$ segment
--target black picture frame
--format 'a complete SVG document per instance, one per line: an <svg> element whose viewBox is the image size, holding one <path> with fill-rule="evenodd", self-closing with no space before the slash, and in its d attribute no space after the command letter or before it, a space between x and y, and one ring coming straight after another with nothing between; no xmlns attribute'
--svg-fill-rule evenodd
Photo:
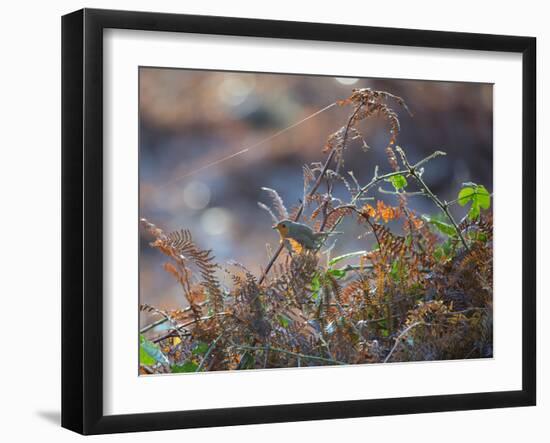
<svg viewBox="0 0 550 443"><path fill-rule="evenodd" d="M83 434L94 434L339 418L536 405L536 66L536 38L524 37L401 29L219 17L86 9L63 16L62 21L62 426ZM103 412L103 185L103 31L108 28L291 39L510 52L522 54L523 73L522 158L523 211L522 322L522 390L478 393L264 406L106 416Z"/></svg>

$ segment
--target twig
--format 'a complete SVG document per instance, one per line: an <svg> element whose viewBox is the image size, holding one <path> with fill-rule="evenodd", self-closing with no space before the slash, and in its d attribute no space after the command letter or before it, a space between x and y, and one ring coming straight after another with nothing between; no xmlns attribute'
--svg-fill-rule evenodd
<svg viewBox="0 0 550 443"><path fill-rule="evenodd" d="M205 321L209 320L218 316L233 315L228 312L217 313L212 315L198 318L178 326L174 328L165 334L156 338L151 341L157 343L161 341L171 337L175 334L178 335L179 331L193 324L197 323L201 321Z"/></svg>
<svg viewBox="0 0 550 443"><path fill-rule="evenodd" d="M284 349L268 346L256 346L258 347L243 345L233 345L236 349L256 351L268 351L266 350L273 351L283 353L296 357L300 359L305 359L316 360L325 362L330 363L342 365L346 365L347 363L340 361L317 356L307 355L290 351Z"/></svg>
<svg viewBox="0 0 550 443"><path fill-rule="evenodd" d="M352 203L354 203L367 191L372 187L381 181L386 180L394 176L401 175L409 175L411 170L412 169L416 170L419 166L424 164L429 161L441 155L446 155L441 151L436 151L418 162L413 166L407 163L405 165L408 169L396 171L379 176L378 173L378 167L375 168L375 172L372 180L368 184L361 188L359 193L352 199ZM403 152L401 148L397 147L398 152Z"/></svg>
<svg viewBox="0 0 550 443"><path fill-rule="evenodd" d="M362 103L356 107L354 111L349 118L347 123L345 127L344 134L342 138L342 141L340 149L337 145L333 147L333 151L340 150L340 155L337 160L336 167L334 173L339 176L341 167L343 160L343 152L346 146L349 134L349 131L357 115L364 105L364 103ZM330 177L327 181L327 194L328 198L325 204L324 212L324 216L320 229L321 233L324 229L328 219L326 210L329 202L331 198L333 187L333 181Z"/></svg>
<svg viewBox="0 0 550 443"><path fill-rule="evenodd" d="M349 322L352 328L358 336L362 339L362 343L366 343L368 341L367 340L364 336L360 330L353 321L353 320L350 316L349 321ZM343 318L347 317L346 313L342 306L336 298L335 299L335 303L339 311Z"/></svg>
<svg viewBox="0 0 550 443"><path fill-rule="evenodd" d="M306 200L301 203L297 212L294 218L295 223L299 220L304 210L307 199L313 196L318 189L337 151L336 146L331 151L328 156L319 175L316 180L313 186L306 196ZM261 286L275 262L282 251L285 245L281 242L266 267L258 282ZM353 119L361 106L359 106L350 117L348 121L348 126L352 124ZM346 130L345 138L347 136L348 130Z"/></svg>
<svg viewBox="0 0 550 443"><path fill-rule="evenodd" d="M270 345L266 345L266 349L264 353L264 368L266 368L268 363L268 359L269 355Z"/></svg>
<svg viewBox="0 0 550 443"><path fill-rule="evenodd" d="M163 318L146 326L141 329L140 330L140 334L146 333L148 331L168 321L168 318Z"/></svg>
<svg viewBox="0 0 550 443"><path fill-rule="evenodd" d="M145 372L149 374L153 374L155 373L154 369L149 366L141 364L140 366Z"/></svg>
<svg viewBox="0 0 550 443"><path fill-rule="evenodd" d="M145 326L141 329L140 328L140 333L142 334L164 323L169 320L168 316L163 318L150 324ZM187 312L192 310L192 306L188 306L181 311L183 312ZM198 306L199 306L203 305L202 304L201 302Z"/></svg>
<svg viewBox="0 0 550 443"><path fill-rule="evenodd" d="M416 163L413 167L415 169L417 169L425 163L439 156L445 156L446 154L445 152L441 151L435 151L434 153ZM397 147L399 151L402 148Z"/></svg>
<svg viewBox="0 0 550 443"><path fill-rule="evenodd" d="M387 363L403 337L412 329L417 326L421 325L430 326L431 324L425 322L419 321L410 325L402 331L396 339L394 345L384 360L383 363Z"/></svg>
<svg viewBox="0 0 550 443"><path fill-rule="evenodd" d="M212 343L211 343L200 364L195 371L196 372L200 372L204 366L205 363L218 342L225 332L224 330Z"/></svg>
<svg viewBox="0 0 550 443"><path fill-rule="evenodd" d="M356 270L360 271L366 269L371 270L375 267L371 264L365 264L363 265L347 265L344 267L339 269L339 270L346 271L352 271ZM423 268L419 269L419 272L424 273L428 273L432 272L432 270L428 268Z"/></svg>
<svg viewBox="0 0 550 443"><path fill-rule="evenodd" d="M325 348L326 352L330 359L333 359L333 356L328 343L327 342L324 338L321 330L319 333L319 339L322 345ZM318 315L318 319L321 321L323 320Z"/></svg>
<svg viewBox="0 0 550 443"><path fill-rule="evenodd" d="M378 191L379 193L400 196L406 196L406 197L410 196L414 196L425 195L424 191L410 192L404 192L392 191L386 190L379 186Z"/></svg>
<svg viewBox="0 0 550 443"><path fill-rule="evenodd" d="M165 320L172 324L173 328L172 330L183 339L183 337L180 332L177 328L177 324L175 320L166 312L164 312L164 311L147 304L143 304L141 305L140 306L140 311L144 310L149 312L153 312L164 317Z"/></svg>
<svg viewBox="0 0 550 443"><path fill-rule="evenodd" d="M386 180L394 176L401 175L405 175L409 172L405 170L396 171L379 176L378 173L378 166L376 166L373 177L369 183L361 188L352 199L349 205L344 205L356 210L355 206L358 200L362 198L362 195L375 185L381 181ZM329 230L329 232L333 232L336 227L340 224L344 217L344 215L340 216ZM339 206L341 207L334 208L332 212L336 209L342 208L344 206ZM322 247L322 242L320 246Z"/></svg>
<svg viewBox="0 0 550 443"><path fill-rule="evenodd" d="M259 285L261 285L280 254L284 246L283 242L281 242L268 263L261 277L258 282Z"/></svg>
<svg viewBox="0 0 550 443"><path fill-rule="evenodd" d="M451 213L449 212L447 203L443 203L430 189L426 184L418 172L418 167L427 161L440 155L446 155L441 151L436 151L427 158L420 161L413 166L409 163L404 151L398 146L395 148L400 155L404 165L408 170L409 175L413 177L428 196L442 211L455 229L462 243L466 250L470 250L467 243Z"/></svg>
<svg viewBox="0 0 550 443"><path fill-rule="evenodd" d="M374 175L370 182L366 185L362 187L359 191L353 198L350 202L355 203L366 192L371 188L380 182L388 179L395 176L402 175L407 175L409 171L405 170L401 170L388 173L381 176L378 175L378 167L376 167Z"/></svg>

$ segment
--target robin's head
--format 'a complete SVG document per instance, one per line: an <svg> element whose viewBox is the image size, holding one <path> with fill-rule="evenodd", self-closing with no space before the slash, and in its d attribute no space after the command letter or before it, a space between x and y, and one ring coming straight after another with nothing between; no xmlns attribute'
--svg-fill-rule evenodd
<svg viewBox="0 0 550 443"><path fill-rule="evenodd" d="M292 222L289 220L285 220L280 221L271 228L278 230L277 231L280 233L281 237L285 238L288 236L289 232Z"/></svg>

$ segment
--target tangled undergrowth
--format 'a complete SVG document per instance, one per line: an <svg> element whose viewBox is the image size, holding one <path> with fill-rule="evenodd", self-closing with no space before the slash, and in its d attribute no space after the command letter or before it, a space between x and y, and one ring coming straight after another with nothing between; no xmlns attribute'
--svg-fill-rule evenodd
<svg viewBox="0 0 550 443"><path fill-rule="evenodd" d="M338 103L352 109L346 124L330 136L324 149L327 156L325 162L303 165L304 197L290 212L276 190L264 188L271 198L273 205L259 204L276 223L287 219L309 225L317 232L334 232L344 219L355 219L364 229L364 235L375 238L375 248L366 251L364 238L357 239L357 250L330 259L329 235L312 250L289 238L283 240L259 276L237 262L223 267L216 263L212 252L197 245L188 230L167 233L147 220L141 219L142 231L151 238L151 245L167 257L163 267L180 285L189 306L172 312L148 305L141 305L139 310L157 315L159 319L140 330L140 373L146 374L395 362L492 357L493 268L491 196L483 185L465 183L453 201L441 201L423 180L424 169L435 157L446 155L439 150L415 163L410 162L403 148L395 144L400 130L398 115L389 104L394 102L409 111L403 99L382 91L357 88L349 98ZM359 124L370 117L384 117L390 124L390 139L386 148L389 170L382 175L375 166L373 177L367 182L344 169L345 150L358 143L366 152L370 149L359 129ZM411 198L429 198L439 213L434 216L420 215L408 206ZM469 207L467 215L461 221L456 221L450 210L456 204ZM350 195L347 202L332 196L335 185L344 185ZM220 269L230 275L231 287L225 287L218 277ZM390 194L397 199L394 207L381 197Z"/></svg>

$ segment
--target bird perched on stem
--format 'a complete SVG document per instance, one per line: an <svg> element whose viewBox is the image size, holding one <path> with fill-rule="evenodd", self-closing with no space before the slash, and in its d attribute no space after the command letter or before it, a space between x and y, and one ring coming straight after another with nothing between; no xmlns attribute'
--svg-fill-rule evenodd
<svg viewBox="0 0 550 443"><path fill-rule="evenodd" d="M278 231L283 241L288 240L293 240L303 247L311 250L319 248L322 245L322 241L328 236L342 234L341 232L314 232L311 227L304 224L285 219L280 221L275 225L272 228Z"/></svg>

